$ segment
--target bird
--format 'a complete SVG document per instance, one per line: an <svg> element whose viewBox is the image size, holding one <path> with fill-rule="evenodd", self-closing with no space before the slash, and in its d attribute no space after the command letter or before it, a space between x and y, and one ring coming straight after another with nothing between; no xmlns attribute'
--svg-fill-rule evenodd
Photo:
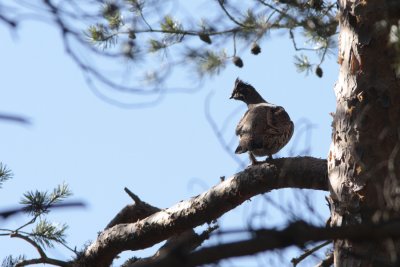
<svg viewBox="0 0 400 267"><path fill-rule="evenodd" d="M288 114L283 107L272 104L263 99L263 98L252 85L248 84L237 78L235 81L234 88L232 93L230 99L240 100L247 104L248 109L240 120L236 128L236 134L239 138L239 144L234 152L237 154L248 152L251 161L251 165L260 164L256 157L268 156L267 161L272 160L272 155L281 150L290 140L294 131L294 124L291 120Z"/></svg>

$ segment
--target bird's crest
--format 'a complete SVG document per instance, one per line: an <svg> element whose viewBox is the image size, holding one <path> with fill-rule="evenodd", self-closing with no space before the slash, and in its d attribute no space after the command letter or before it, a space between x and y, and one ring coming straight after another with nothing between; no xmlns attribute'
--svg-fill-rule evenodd
<svg viewBox="0 0 400 267"><path fill-rule="evenodd" d="M230 98L233 99L240 100L244 101L246 97L249 93L251 91L255 91L255 88L249 84L239 79L239 78L240 77L236 78L234 87Z"/></svg>
<svg viewBox="0 0 400 267"><path fill-rule="evenodd" d="M248 86L252 87L251 85L247 83L242 81L238 76L235 81L235 85L234 90L240 86Z"/></svg>

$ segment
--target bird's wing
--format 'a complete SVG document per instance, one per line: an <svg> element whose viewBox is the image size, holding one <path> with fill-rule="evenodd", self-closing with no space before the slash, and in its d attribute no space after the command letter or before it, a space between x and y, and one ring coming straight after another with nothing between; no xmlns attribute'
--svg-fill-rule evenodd
<svg viewBox="0 0 400 267"><path fill-rule="evenodd" d="M246 151L258 148L262 148L268 140L272 140L274 137L278 137L286 135L291 135L293 132L293 124L291 121L289 116L283 107L277 106L271 104L263 103L264 104L259 104L252 107L246 112L236 128L236 134L240 136L240 143L236 153L242 153Z"/></svg>
<svg viewBox="0 0 400 267"><path fill-rule="evenodd" d="M291 122L290 118L286 112L283 107L262 103L264 104L259 104L252 107L245 113L243 117L240 121L236 129L236 134L239 135L248 133L253 134L264 134L268 133L273 135L276 134L280 134L285 130L283 126Z"/></svg>
<svg viewBox="0 0 400 267"><path fill-rule="evenodd" d="M236 135L240 135L244 126L247 124L248 118L247 120L247 116L249 112L249 110L247 110L240 120L237 126L235 131Z"/></svg>

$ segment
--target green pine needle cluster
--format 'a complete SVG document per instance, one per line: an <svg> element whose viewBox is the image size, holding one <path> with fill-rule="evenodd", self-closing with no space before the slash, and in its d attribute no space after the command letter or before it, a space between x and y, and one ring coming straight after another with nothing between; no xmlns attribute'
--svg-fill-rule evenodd
<svg viewBox="0 0 400 267"><path fill-rule="evenodd" d="M149 52L156 52L160 50L161 49L166 48L166 45L159 41L154 39L149 39Z"/></svg>
<svg viewBox="0 0 400 267"><path fill-rule="evenodd" d="M0 188L2 188L2 184L6 181L12 178L13 177L13 173L8 169L6 165L0 162Z"/></svg>
<svg viewBox="0 0 400 267"><path fill-rule="evenodd" d="M169 32L173 33L180 32L183 30L182 25L170 15L166 15L160 25L162 30L168 33Z"/></svg>
<svg viewBox="0 0 400 267"><path fill-rule="evenodd" d="M2 262L1 267L15 267L17 263L18 263L26 259L25 256L20 255L22 256L13 257L12 255L8 255L10 256L5 257Z"/></svg>
<svg viewBox="0 0 400 267"><path fill-rule="evenodd" d="M64 183L56 187L51 193L46 191L42 192L37 190L24 193L22 200L19 202L23 205L25 205L25 211L30 214L34 216L39 216L49 212L49 208L53 205L60 202L66 198L72 195L72 193L69 188L67 184Z"/></svg>
<svg viewBox="0 0 400 267"><path fill-rule="evenodd" d="M21 226L14 229L0 229L0 235L18 238L27 242L42 250L54 247L55 243L61 244L72 251L76 252L66 245L66 231L69 227L65 224L62 224L51 222L45 218L45 215L49 213L51 207L60 203L66 198L72 195L72 193L67 184L64 183L59 185L51 191L29 191L24 194L20 203L24 205L23 209L31 218ZM3 259L1 266L6 267L14 266L25 259L23 256L13 257L14 256L9 256ZM12 174L5 166L0 164L0 173L2 177L9 176Z"/></svg>
<svg viewBox="0 0 400 267"><path fill-rule="evenodd" d="M312 65L309 61L308 57L306 55L302 54L298 55L295 55L294 59L295 59L294 63L296 68L298 72L304 72L308 75L312 69Z"/></svg>
<svg viewBox="0 0 400 267"><path fill-rule="evenodd" d="M31 231L30 235L35 242L44 247L50 248L54 247L54 242L65 244L66 240L65 241L66 236L65 233L68 228L67 224L58 224L50 222L45 219L41 219Z"/></svg>
<svg viewBox="0 0 400 267"><path fill-rule="evenodd" d="M202 54L197 55L198 60L197 70L200 75L204 75L207 74L212 75L219 74L219 73L225 66L227 55L224 50L219 53L216 53L210 50L207 50Z"/></svg>
<svg viewBox="0 0 400 267"><path fill-rule="evenodd" d="M238 9L232 1L218 1L220 15L206 20L202 17L192 18L179 13L169 14L170 10L165 9L157 2L141 0L110 0L101 6L101 18L86 30L86 35L91 42L102 48L115 48L126 58L154 63L166 59L172 68L189 63L196 65L195 70L200 77L217 74L226 66L225 62L231 62L238 67L244 67L242 58L238 51L248 50L254 55L260 54L252 52L252 43L258 43L261 52L263 38L272 31L289 32L296 52L301 51L309 54L313 53L317 55L317 62L311 62L301 55L297 56L295 64L302 71L308 72L315 66L321 67L326 55L336 47L335 37L338 23L335 16L337 11L335 3L327 0L290 0L268 1L261 0L243 3L244 9ZM240 58L241 64L234 60L228 61L225 58ZM305 44L305 47L298 47L297 42ZM159 72L163 71L161 66ZM314 56L309 57L314 60Z"/></svg>
<svg viewBox="0 0 400 267"><path fill-rule="evenodd" d="M118 30L123 23L120 11L118 7L115 3L111 2L104 4L102 12L103 17L107 20L109 28L113 30Z"/></svg>

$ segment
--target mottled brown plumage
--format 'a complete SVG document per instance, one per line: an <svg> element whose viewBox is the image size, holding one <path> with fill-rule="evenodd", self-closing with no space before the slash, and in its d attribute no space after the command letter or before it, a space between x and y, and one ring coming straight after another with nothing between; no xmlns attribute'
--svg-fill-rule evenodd
<svg viewBox="0 0 400 267"><path fill-rule="evenodd" d="M239 144L235 151L238 154L248 152L253 165L259 162L254 157L267 156L272 160L272 155L276 153L286 145L292 137L294 129L294 125L284 108L267 102L261 96L251 85L244 82L237 78L235 84L232 94L230 98L243 101L247 104L248 109L236 127L236 135L239 136Z"/></svg>

